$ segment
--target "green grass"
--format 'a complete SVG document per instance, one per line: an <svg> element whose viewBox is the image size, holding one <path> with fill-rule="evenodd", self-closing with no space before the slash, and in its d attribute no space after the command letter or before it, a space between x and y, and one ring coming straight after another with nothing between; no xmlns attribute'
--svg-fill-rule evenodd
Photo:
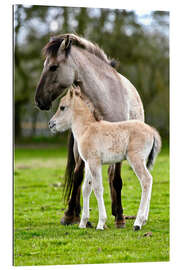
<svg viewBox="0 0 180 270"><path fill-rule="evenodd" d="M107 179L107 166L103 166L104 197L108 218L106 223L108 227L105 231L96 231L95 226L97 225L98 217L97 203L94 194L91 195L90 205L91 209L90 216L90 220L95 228L79 229L78 225L68 226L64 226L60 225L60 220L63 215L65 206L62 198L63 178L66 162L66 148L63 146L57 147L53 146L53 148L18 148L15 150L14 191L14 265L18 266L41 265L107 263L134 262L169 261L169 155L168 146L165 146L158 158L152 173L154 179L149 219L147 224L138 232L133 232L133 224L134 220L127 220L125 229L116 229L114 225L114 218L111 214L111 204L109 186ZM125 161L123 165L122 175L124 184L122 194L123 207L125 215L136 215L139 205L141 190L138 180ZM144 237L144 234L149 231L153 232L151 237Z"/></svg>

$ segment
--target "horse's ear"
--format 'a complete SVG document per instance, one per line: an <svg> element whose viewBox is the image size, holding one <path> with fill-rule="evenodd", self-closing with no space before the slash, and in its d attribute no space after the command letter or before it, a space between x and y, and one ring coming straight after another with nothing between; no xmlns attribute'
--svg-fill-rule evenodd
<svg viewBox="0 0 180 270"><path fill-rule="evenodd" d="M70 48L71 46L72 41L69 36L70 35L67 35L62 42L60 47L61 47L62 50L66 50Z"/></svg>
<svg viewBox="0 0 180 270"><path fill-rule="evenodd" d="M60 48L63 50L65 49L65 41L66 43L65 39L64 39L61 44Z"/></svg>
<svg viewBox="0 0 180 270"><path fill-rule="evenodd" d="M72 41L71 42L70 38L68 34L65 41L65 49L66 49L70 46Z"/></svg>

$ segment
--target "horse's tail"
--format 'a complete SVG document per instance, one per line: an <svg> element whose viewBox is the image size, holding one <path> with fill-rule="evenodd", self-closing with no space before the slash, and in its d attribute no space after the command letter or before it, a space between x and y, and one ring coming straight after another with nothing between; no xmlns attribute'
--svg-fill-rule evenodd
<svg viewBox="0 0 180 270"><path fill-rule="evenodd" d="M74 137L72 132L70 131L68 139L68 155L66 168L65 175L64 189L63 194L65 203L66 201L67 203L70 197L73 186L74 171L75 167L75 162L73 150L74 141Z"/></svg>
<svg viewBox="0 0 180 270"><path fill-rule="evenodd" d="M153 166L157 156L161 149L161 144L162 146L161 139L161 138L157 130L153 128L154 135L154 139L152 148L150 153L148 157L147 163L147 167L148 169L152 169Z"/></svg>

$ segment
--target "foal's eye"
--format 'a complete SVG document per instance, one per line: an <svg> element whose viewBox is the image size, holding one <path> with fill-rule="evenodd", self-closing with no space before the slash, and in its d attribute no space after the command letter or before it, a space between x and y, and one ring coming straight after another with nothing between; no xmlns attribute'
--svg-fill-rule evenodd
<svg viewBox="0 0 180 270"><path fill-rule="evenodd" d="M54 65L50 66L49 70L53 72L56 71L56 70L58 66L57 65Z"/></svg>
<svg viewBox="0 0 180 270"><path fill-rule="evenodd" d="M60 106L60 110L63 111L64 111L65 107L66 106Z"/></svg>

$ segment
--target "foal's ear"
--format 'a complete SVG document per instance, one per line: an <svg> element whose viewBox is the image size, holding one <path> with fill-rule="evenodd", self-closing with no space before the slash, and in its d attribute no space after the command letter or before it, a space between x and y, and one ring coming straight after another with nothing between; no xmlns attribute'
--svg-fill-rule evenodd
<svg viewBox="0 0 180 270"><path fill-rule="evenodd" d="M77 96L81 96L81 90L79 86L77 86L74 91L75 91L75 95Z"/></svg>
<svg viewBox="0 0 180 270"><path fill-rule="evenodd" d="M70 98L74 97L73 96L73 88L70 88L69 94L70 92Z"/></svg>

